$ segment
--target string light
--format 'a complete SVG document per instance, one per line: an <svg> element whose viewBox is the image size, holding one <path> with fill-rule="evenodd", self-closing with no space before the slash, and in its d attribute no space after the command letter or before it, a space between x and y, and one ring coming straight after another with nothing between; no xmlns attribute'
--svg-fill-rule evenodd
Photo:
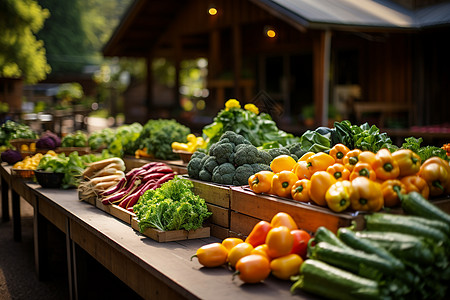
<svg viewBox="0 0 450 300"><path fill-rule="evenodd" d="M216 15L218 12L217 8L213 5L210 5L209 9L208 7L208 13L212 16Z"/></svg>
<svg viewBox="0 0 450 300"><path fill-rule="evenodd" d="M277 33L273 27L269 26L265 26L264 31L265 35L270 38L275 38L277 34Z"/></svg>

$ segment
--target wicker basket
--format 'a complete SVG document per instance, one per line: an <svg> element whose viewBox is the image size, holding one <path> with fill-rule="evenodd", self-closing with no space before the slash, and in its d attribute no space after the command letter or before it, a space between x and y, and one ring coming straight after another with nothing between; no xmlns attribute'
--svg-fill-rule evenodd
<svg viewBox="0 0 450 300"><path fill-rule="evenodd" d="M22 145L26 145L28 148L29 150L31 142L32 143L35 143L39 140L35 139L13 139L9 141L10 144L19 151L23 151L21 149Z"/></svg>
<svg viewBox="0 0 450 300"><path fill-rule="evenodd" d="M25 178L33 178L34 176L34 170L30 169L16 169L12 168L11 171L12 176L16 177Z"/></svg>

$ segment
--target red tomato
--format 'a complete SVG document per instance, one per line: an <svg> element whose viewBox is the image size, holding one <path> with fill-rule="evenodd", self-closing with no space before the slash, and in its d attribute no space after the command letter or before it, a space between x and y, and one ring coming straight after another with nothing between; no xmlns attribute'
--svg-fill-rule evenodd
<svg viewBox="0 0 450 300"><path fill-rule="evenodd" d="M304 230L300 229L294 229L296 230L291 230L291 234L293 235L294 239L294 243L292 249L290 253L292 254L296 254L300 255L303 259L306 259L307 251L307 246L309 241L311 237L309 233Z"/></svg>

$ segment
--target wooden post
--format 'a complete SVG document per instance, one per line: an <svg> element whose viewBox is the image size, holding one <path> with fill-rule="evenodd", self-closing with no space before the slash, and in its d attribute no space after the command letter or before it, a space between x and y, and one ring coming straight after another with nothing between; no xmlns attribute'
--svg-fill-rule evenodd
<svg viewBox="0 0 450 300"><path fill-rule="evenodd" d="M152 95L153 87L153 77L152 68L153 56L150 52L146 59L147 67L147 78L146 91L145 106L147 110L147 112L149 111L152 105L153 101L153 93Z"/></svg>
<svg viewBox="0 0 450 300"><path fill-rule="evenodd" d="M175 39L174 43L175 47L175 59L174 63L175 69L175 74L174 95L174 100L175 102L173 106L175 107L179 107L180 105L180 68L182 53L183 44L182 46L181 36L177 36Z"/></svg>
<svg viewBox="0 0 450 300"><path fill-rule="evenodd" d="M330 57L331 35L331 30L321 31L319 38L314 41L313 49L314 53L313 63L314 83L314 101L316 126L327 126L328 116L329 80L329 67Z"/></svg>
<svg viewBox="0 0 450 300"><path fill-rule="evenodd" d="M242 58L242 50L241 33L239 24L235 24L233 27L233 52L234 66L233 64L234 70L234 90L235 98L240 101L245 100L243 101L247 101L250 99L241 99L241 94L240 90L241 80Z"/></svg>

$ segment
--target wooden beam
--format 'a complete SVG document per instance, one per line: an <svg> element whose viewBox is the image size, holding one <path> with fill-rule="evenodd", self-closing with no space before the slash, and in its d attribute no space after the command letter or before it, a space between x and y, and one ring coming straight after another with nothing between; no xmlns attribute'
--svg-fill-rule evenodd
<svg viewBox="0 0 450 300"><path fill-rule="evenodd" d="M235 24L233 27L233 50L234 66L233 64L234 72L234 90L235 98L242 101L241 96L240 87L242 63L242 52L241 29L239 25L240 24ZM250 100L248 99L243 99L246 100Z"/></svg>
<svg viewBox="0 0 450 300"><path fill-rule="evenodd" d="M331 31L329 30L319 32L319 37L315 39L313 47L314 52L313 63L314 85L314 95L315 117L315 126L327 126L328 120L329 77L330 48L331 44Z"/></svg>

